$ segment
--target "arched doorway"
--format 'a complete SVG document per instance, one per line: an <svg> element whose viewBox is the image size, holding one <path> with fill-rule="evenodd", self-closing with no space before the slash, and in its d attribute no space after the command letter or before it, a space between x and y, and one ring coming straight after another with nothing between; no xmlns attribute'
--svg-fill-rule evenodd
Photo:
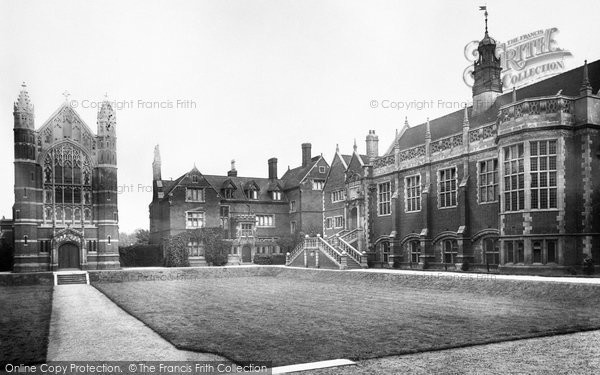
<svg viewBox="0 0 600 375"><path fill-rule="evenodd" d="M242 262L244 263L248 263L252 262L251 247L248 245L244 245L242 248Z"/></svg>
<svg viewBox="0 0 600 375"><path fill-rule="evenodd" d="M59 269L64 269L75 268L79 269L80 267L79 247L72 243L64 243L59 247L58 252L58 265Z"/></svg>

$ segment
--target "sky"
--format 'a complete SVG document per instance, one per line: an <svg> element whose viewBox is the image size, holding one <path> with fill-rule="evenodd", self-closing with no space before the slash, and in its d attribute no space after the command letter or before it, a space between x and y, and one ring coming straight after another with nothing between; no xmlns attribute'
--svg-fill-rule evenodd
<svg viewBox="0 0 600 375"><path fill-rule="evenodd" d="M167 1L0 1L0 216L10 217L14 200L13 139L13 104L24 81L35 108L36 129L65 101L63 94L67 90L70 103L95 133L97 106L106 96L117 106L118 171L120 231L149 227L148 208L151 198L153 148L160 144L163 179L176 178L195 167L205 174L226 174L233 158L240 176L267 177L267 159L277 157L279 175L301 163L301 143L312 142L312 153L331 161L338 143L342 153L350 154L355 138L360 152L364 153L366 136L371 129L379 136L381 153L386 150L406 118L412 126L458 109L471 100L471 89L463 81L463 72L470 63L465 56L465 45L484 36L484 17L479 7L484 1L253 0ZM567 70L600 58L600 35L597 20L600 4L597 0L571 2L553 1L487 1L490 35L500 43L540 29L557 28L556 43L573 55L563 61Z"/></svg>

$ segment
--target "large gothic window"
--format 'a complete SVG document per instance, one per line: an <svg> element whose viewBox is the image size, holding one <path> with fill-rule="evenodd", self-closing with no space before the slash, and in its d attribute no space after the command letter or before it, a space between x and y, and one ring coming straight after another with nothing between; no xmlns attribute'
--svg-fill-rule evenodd
<svg viewBox="0 0 600 375"><path fill-rule="evenodd" d="M44 224L50 224L54 223L59 226L71 225L76 226L82 226L84 222L90 224L92 220L92 168L89 158L82 150L68 143L64 143L52 148L46 155L43 163L44 213Z"/></svg>

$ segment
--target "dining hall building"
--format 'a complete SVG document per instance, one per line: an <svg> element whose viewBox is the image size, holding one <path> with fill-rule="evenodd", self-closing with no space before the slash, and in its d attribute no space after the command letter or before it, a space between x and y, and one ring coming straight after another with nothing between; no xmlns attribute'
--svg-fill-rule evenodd
<svg viewBox="0 0 600 375"><path fill-rule="evenodd" d="M411 127L406 121L384 154L378 155L379 140L373 129L366 136L366 155L353 154L345 155L336 150L324 191L324 240L345 257L344 265L379 266L420 269L464 269L497 270L508 273L564 273L579 268L587 255L598 265L600 260L600 79L600 61L596 61L511 92L502 92L500 59L495 56L496 42L486 32L478 47L479 57L474 66L473 105Z"/></svg>

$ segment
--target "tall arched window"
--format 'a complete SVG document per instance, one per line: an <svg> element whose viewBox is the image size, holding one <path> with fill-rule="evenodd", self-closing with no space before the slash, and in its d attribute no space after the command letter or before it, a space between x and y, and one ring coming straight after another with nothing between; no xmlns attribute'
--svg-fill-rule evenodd
<svg viewBox="0 0 600 375"><path fill-rule="evenodd" d="M484 259L487 265L499 265L499 242L497 238L493 237L483 239Z"/></svg>
<svg viewBox="0 0 600 375"><path fill-rule="evenodd" d="M70 225L77 226L82 224L82 219L91 224L92 200L92 166L87 154L77 147L69 143L62 143L49 150L44 159L43 168L44 180L44 223L51 224L54 219L57 226Z"/></svg>
<svg viewBox="0 0 600 375"><path fill-rule="evenodd" d="M419 263L419 258L421 254L420 241L416 240L413 240L408 242L408 249L410 257L410 262L413 263Z"/></svg>
<svg viewBox="0 0 600 375"><path fill-rule="evenodd" d="M456 240L454 239L447 239L442 242L442 246L443 260L444 263L455 263L456 258L458 251L458 245Z"/></svg>
<svg viewBox="0 0 600 375"><path fill-rule="evenodd" d="M387 241L382 241L379 246L380 249L381 259L383 262L387 263L389 259L390 251L390 243Z"/></svg>

